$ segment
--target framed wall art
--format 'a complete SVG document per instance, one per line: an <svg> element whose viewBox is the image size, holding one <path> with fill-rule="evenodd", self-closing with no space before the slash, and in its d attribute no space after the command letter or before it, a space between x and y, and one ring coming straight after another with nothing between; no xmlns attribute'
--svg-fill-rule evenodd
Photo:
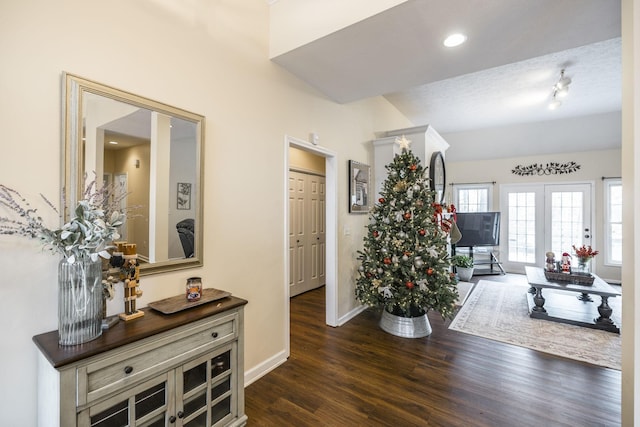
<svg viewBox="0 0 640 427"><path fill-rule="evenodd" d="M349 213L369 213L370 178L370 166L349 159Z"/></svg>
<svg viewBox="0 0 640 427"><path fill-rule="evenodd" d="M177 183L177 210L191 210L191 191L192 183Z"/></svg>

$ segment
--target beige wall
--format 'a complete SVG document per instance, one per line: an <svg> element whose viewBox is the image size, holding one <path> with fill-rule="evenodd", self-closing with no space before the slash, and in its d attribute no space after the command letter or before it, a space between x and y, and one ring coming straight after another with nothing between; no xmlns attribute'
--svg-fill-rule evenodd
<svg viewBox="0 0 640 427"><path fill-rule="evenodd" d="M290 168L308 172L315 172L321 174L325 174L325 158L294 147L289 147L289 166Z"/></svg>
<svg viewBox="0 0 640 427"><path fill-rule="evenodd" d="M347 159L371 163L370 141L376 131L412 126L381 97L345 105L334 104L268 60L268 7L265 1L244 0L197 2L180 2L164 0L98 2L93 0L25 0L0 2L0 57L4 58L0 73L3 97L0 112L3 134L0 182L19 190L36 203L40 192L57 201L61 171L61 71L65 71L205 115L204 267L142 278L142 304L182 293L186 277L201 275L206 286L225 289L250 301L246 308L246 369L253 369L285 349L284 322L284 184L285 134L303 138L312 131L319 133L321 145L338 154L338 226L353 229L352 236L338 235L338 272L339 316L355 307L353 292L354 252L361 244L366 217L347 214ZM0 386L3 425L35 425L37 351L30 337L57 328L57 258L42 252L37 242L3 235L0 240L1 298L5 306L0 310L2 350L0 363L7 368ZM46 220L54 226L58 216L43 209Z"/></svg>
<svg viewBox="0 0 640 427"><path fill-rule="evenodd" d="M589 182L594 184L595 194L595 215L593 223L595 227L595 232L593 242L595 249L601 249L604 245L604 232L603 228L604 208L603 182L601 177L621 177L621 150L607 150L603 151L582 152L566 154L534 156L469 162L447 162L447 182L455 183L497 182L493 190L493 210L500 211L500 186L506 184L538 184L577 182ZM519 176L512 173L512 169L518 165L545 164L551 162L564 163L574 161L582 167L577 172L563 175L531 176ZM603 265L604 257L595 257L597 274L606 279L621 281L621 269L617 267L611 267ZM448 185L447 200L451 202L451 187Z"/></svg>

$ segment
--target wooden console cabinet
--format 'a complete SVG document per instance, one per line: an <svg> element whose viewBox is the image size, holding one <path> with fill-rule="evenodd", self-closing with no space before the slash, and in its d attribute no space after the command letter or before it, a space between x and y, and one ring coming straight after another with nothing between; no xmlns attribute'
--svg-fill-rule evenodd
<svg viewBox="0 0 640 427"><path fill-rule="evenodd" d="M247 301L233 296L166 316L147 307L144 317L128 322L119 322L96 340L77 346L59 346L57 330L33 337L40 351L38 370L38 426L84 426L107 427L117 426L146 427L174 426L178 427L243 426L247 420L244 410L244 372L243 337L244 307Z"/></svg>

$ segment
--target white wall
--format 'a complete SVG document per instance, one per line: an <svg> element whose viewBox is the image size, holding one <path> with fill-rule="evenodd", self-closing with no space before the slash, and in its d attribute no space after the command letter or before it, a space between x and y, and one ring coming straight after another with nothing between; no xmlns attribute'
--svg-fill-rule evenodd
<svg viewBox="0 0 640 427"><path fill-rule="evenodd" d="M245 367L248 371L284 350L284 245L283 214L284 134L303 138L313 131L319 134L321 145L338 154L338 224L352 229L350 237L339 235L338 272L339 317L356 307L353 295L354 251L360 247L367 216L348 214L347 160L372 163L371 142L376 131L412 126L382 97L345 105L334 104L268 60L268 7L265 1L239 0L180 2L169 0L112 1L78 0L24 0L0 2L0 86L3 97L0 106L0 121L3 131L0 183L16 188L36 204L39 192L56 201L60 192L61 160L61 74L63 70L206 116L205 128L204 267L142 278L142 304L182 293L186 277L201 275L206 286L225 289L250 301L246 308L246 350ZM4 368L0 392L1 425L32 426L36 424L36 349L30 337L57 328L57 258L42 252L37 242L0 235L1 308L0 363ZM42 209L48 223L55 227L57 217Z"/></svg>
<svg viewBox="0 0 640 427"><path fill-rule="evenodd" d="M272 58L276 56L318 39L383 11L406 1L407 0L351 0L347 1L341 0L324 0L320 2L316 0L276 0L271 7L270 16L270 53Z"/></svg>
<svg viewBox="0 0 640 427"><path fill-rule="evenodd" d="M603 182L601 177L621 177L621 149L549 155L527 156L491 160L458 162L447 162L447 183L463 183L496 182L493 191L493 210L500 211L500 186L506 184L552 183L571 182L593 182L595 187L595 215L594 219L595 233L593 238L594 248L601 250L604 246L604 232L603 228L604 208ZM582 167L574 173L559 175L537 176L519 176L512 173L513 168L518 165L545 164L551 162L564 163L574 161ZM597 274L605 279L621 281L621 268L603 265L604 257L595 257ZM451 202L451 186L447 184L447 192L446 199Z"/></svg>

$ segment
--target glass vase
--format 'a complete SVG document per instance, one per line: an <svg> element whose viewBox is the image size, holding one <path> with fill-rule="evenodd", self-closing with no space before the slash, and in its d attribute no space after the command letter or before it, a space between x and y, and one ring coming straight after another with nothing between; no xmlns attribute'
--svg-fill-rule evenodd
<svg viewBox="0 0 640 427"><path fill-rule="evenodd" d="M102 284L102 264L100 260L94 261L77 261L69 264L64 258L58 265L58 328L60 345L75 345L84 343L97 338L102 334L103 295Z"/></svg>
<svg viewBox="0 0 640 427"><path fill-rule="evenodd" d="M591 259L589 258L578 258L578 262L576 267L572 270L572 273L582 275L591 275Z"/></svg>

